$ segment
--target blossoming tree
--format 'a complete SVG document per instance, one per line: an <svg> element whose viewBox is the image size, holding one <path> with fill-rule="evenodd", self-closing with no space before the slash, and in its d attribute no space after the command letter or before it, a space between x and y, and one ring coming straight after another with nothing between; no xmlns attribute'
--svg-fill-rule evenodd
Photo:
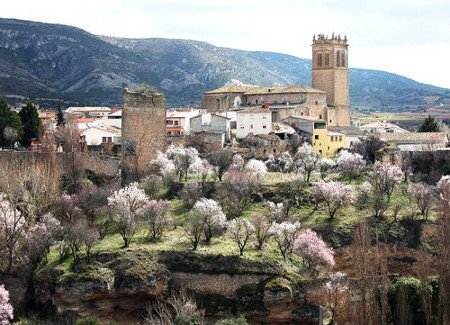
<svg viewBox="0 0 450 325"><path fill-rule="evenodd" d="M143 190L138 188L137 183L131 183L131 184L115 192L112 196L108 197L108 204L114 211L114 221L119 232L124 242L124 247L128 247L131 240L135 233L137 218L143 213L143 207L149 202Z"/></svg>
<svg viewBox="0 0 450 325"><path fill-rule="evenodd" d="M355 177L360 175L364 169L366 165L365 161L361 155L356 153L351 153L347 150L343 150L338 153L336 162L338 170L345 176L348 177L350 183Z"/></svg>
<svg viewBox="0 0 450 325"><path fill-rule="evenodd" d="M300 222L295 222L293 223L285 221L280 223L273 223L270 228L269 232L277 243L279 249L284 259L286 259L287 253L292 251L294 241L298 232L300 228Z"/></svg>
<svg viewBox="0 0 450 325"><path fill-rule="evenodd" d="M237 218L230 221L227 226L229 233L230 237L237 243L241 257L243 254L243 252L249 240L251 235L255 232L255 228L250 221L241 218Z"/></svg>
<svg viewBox="0 0 450 325"><path fill-rule="evenodd" d="M10 325L13 318L13 308L10 302L9 296L9 292L5 289L4 285L0 285L0 325Z"/></svg>
<svg viewBox="0 0 450 325"><path fill-rule="evenodd" d="M328 209L330 220L334 218L337 211L341 208L350 204L354 202L355 196L354 190L353 186L345 184L338 182L331 181L327 182L320 180L319 182L315 182L313 186L313 190L319 201L325 202Z"/></svg>

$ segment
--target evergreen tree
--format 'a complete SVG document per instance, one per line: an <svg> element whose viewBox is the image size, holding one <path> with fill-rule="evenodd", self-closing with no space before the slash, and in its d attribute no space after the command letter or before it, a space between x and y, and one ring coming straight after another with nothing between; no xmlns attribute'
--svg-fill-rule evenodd
<svg viewBox="0 0 450 325"><path fill-rule="evenodd" d="M31 144L31 140L38 137L39 129L39 119L38 112L35 106L30 102L28 102L25 107L23 107L19 113L20 118L23 126L23 134L21 138L21 142L22 146L27 147Z"/></svg>
<svg viewBox="0 0 450 325"><path fill-rule="evenodd" d="M61 101L58 101L57 116L57 126L61 126L65 124L65 121L63 112L61 106Z"/></svg>
<svg viewBox="0 0 450 325"><path fill-rule="evenodd" d="M20 139L23 133L23 128L21 120L18 114L10 109L4 99L0 97L0 147L8 147L11 145L11 141L9 137L5 137L5 128L11 128L17 131L17 137Z"/></svg>
<svg viewBox="0 0 450 325"><path fill-rule="evenodd" d="M424 121L420 127L419 128L418 132L440 132L441 130L441 128L439 122L434 118L429 115Z"/></svg>

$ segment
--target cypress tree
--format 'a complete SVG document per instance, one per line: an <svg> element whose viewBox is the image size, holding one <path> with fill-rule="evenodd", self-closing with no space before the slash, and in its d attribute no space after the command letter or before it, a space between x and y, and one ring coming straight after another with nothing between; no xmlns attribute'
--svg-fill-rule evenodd
<svg viewBox="0 0 450 325"><path fill-rule="evenodd" d="M20 140L23 134L23 128L20 117L16 112L11 110L4 99L0 97L0 147L7 147L11 146L11 141L5 137L4 131L7 127L15 129L17 131L17 135Z"/></svg>
<svg viewBox="0 0 450 325"><path fill-rule="evenodd" d="M23 126L23 135L20 142L21 142L22 146L27 147L31 144L31 140L38 137L39 129L39 119L37 110L35 106L30 102L28 102L25 107L23 107L19 113L20 118Z"/></svg>
<svg viewBox="0 0 450 325"><path fill-rule="evenodd" d="M441 128L438 121L429 115L424 121L420 127L419 128L418 132L440 132L441 130Z"/></svg>
<svg viewBox="0 0 450 325"><path fill-rule="evenodd" d="M58 101L57 114L57 121L56 125L59 126L63 126L65 124L64 115L61 106L61 101Z"/></svg>

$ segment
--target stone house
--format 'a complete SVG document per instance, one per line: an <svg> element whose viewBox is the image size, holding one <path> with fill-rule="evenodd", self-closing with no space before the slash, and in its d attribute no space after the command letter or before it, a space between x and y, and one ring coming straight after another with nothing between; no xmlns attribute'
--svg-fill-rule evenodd
<svg viewBox="0 0 450 325"><path fill-rule="evenodd" d="M230 124L231 120L229 117L224 116L220 114L210 113L206 113L190 118L190 131L192 135L198 133L203 132L224 133L224 141L231 141L231 128Z"/></svg>

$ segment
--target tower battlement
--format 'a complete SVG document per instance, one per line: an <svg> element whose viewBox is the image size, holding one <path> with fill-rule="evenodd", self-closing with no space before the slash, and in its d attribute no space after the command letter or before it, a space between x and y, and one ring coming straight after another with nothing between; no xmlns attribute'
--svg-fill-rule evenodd
<svg viewBox="0 0 450 325"><path fill-rule="evenodd" d="M316 36L314 33L313 38L313 45L318 44L335 44L339 45L340 44L344 45L348 45L348 40L346 35L345 34L342 38L340 34L336 35L333 33L331 37L327 36L329 35L322 34L318 34L316 38Z"/></svg>

